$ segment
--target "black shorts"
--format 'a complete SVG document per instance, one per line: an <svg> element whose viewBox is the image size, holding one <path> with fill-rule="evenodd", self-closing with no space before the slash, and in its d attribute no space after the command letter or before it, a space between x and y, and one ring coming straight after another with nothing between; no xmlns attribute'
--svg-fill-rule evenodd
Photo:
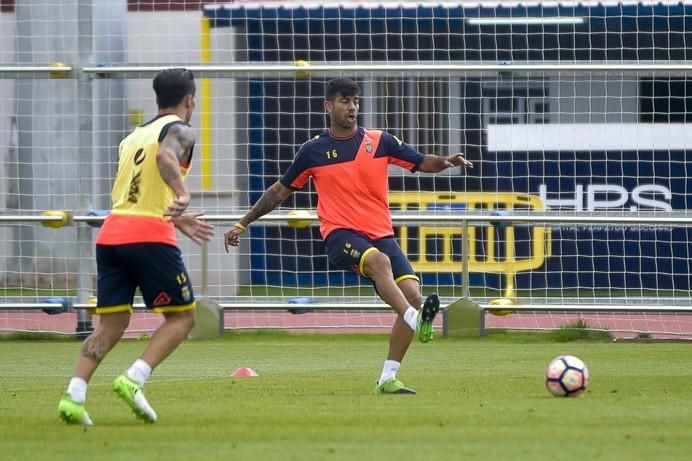
<svg viewBox="0 0 692 461"><path fill-rule="evenodd" d="M393 236L374 240L358 232L348 229L337 229L328 234L325 244L330 262L338 269L345 270L350 270L360 275L367 276L363 271L363 265L368 253L378 250L389 257L392 268L394 278L397 283L404 279L411 278L420 282L413 269L411 264Z"/></svg>
<svg viewBox="0 0 692 461"><path fill-rule="evenodd" d="M96 254L98 281L97 288L97 307L89 311L98 314L131 311L136 288L139 287L146 306L158 312L177 312L195 308L193 289L181 255L180 249L169 244L153 243L135 243L120 245L96 245Z"/></svg>

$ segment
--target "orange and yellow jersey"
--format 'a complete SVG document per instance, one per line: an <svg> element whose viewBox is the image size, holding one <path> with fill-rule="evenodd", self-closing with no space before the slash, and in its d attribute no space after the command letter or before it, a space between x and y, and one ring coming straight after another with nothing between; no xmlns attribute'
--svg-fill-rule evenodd
<svg viewBox="0 0 692 461"><path fill-rule="evenodd" d="M171 125L185 122L175 114L159 114L156 118L138 127L120 143L117 173L111 195L113 205L110 215L104 222L96 241L97 244L114 245L136 243L162 243L177 245L177 239L174 225L164 214L169 205L176 199L176 195L163 179L159 170L156 159L160 143L165 137ZM181 165L181 174L184 180L189 172L190 165Z"/></svg>
<svg viewBox="0 0 692 461"><path fill-rule="evenodd" d="M358 231L373 239L383 238L394 234L389 208L388 196L389 188L388 181L389 165L394 164L413 172L419 167L425 156L387 132L359 127L352 136L345 138L334 137L328 130L303 144L297 153L293 162L280 180L283 185L295 190L302 188L311 176L318 195L317 213L321 224L320 229L322 237L326 238L333 230L343 228Z"/></svg>

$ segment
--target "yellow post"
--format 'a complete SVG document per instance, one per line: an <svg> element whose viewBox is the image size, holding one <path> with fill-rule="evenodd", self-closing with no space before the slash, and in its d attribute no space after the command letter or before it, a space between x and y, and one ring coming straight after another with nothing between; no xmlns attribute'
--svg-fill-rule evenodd
<svg viewBox="0 0 692 461"><path fill-rule="evenodd" d="M467 268L461 273L476 272L501 273L504 278L504 287L502 297L492 300L488 303L494 307L487 311L497 315L505 315L512 312L511 308L516 302L516 273L536 269L545 263L546 258L552 254L551 237L550 229L540 226L534 226L531 231L532 249L531 254L521 259L517 258L515 229L513 223L494 223L491 217L489 226L479 230L474 226L465 226L466 236L456 227L430 226L419 226L418 241L418 255L408 255L415 271L425 273L458 271L458 262L452 256L452 239L461 238L468 247L463 249L462 253ZM485 212L493 216L493 211L500 210L512 211L517 210L542 211L546 208L538 196L516 193L484 193L478 192L456 193L423 192L413 194L404 192L390 192L390 204L403 210L427 210L431 205L440 206L449 206L450 210L454 204L465 204L465 209ZM435 238L443 242L443 257L430 258L427 244L428 238ZM406 226L401 226L399 235L400 245L404 253L408 252L410 235ZM504 258L500 258L496 250L498 227L500 232L504 232ZM477 231L484 239L484 253L479 257Z"/></svg>
<svg viewBox="0 0 692 461"><path fill-rule="evenodd" d="M516 268L515 270L516 262L516 244L514 231L514 227L509 226L505 229L506 241L506 259L508 266L505 272L506 281L504 297L507 299L513 300L515 295L515 284Z"/></svg>
<svg viewBox="0 0 692 461"><path fill-rule="evenodd" d="M199 97L200 107L201 172L201 186L203 190L210 190L212 182L211 125L211 81L207 78L200 78L200 93ZM200 25L200 41L201 63L209 63L211 60L211 40L210 36L211 26L211 20L207 17L202 17Z"/></svg>

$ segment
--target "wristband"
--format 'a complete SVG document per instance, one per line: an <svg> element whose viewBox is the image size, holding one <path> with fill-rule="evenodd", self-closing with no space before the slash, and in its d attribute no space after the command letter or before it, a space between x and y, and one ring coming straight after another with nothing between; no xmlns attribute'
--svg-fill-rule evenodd
<svg viewBox="0 0 692 461"><path fill-rule="evenodd" d="M233 224L233 228L234 227L241 230L243 232L247 231L247 227L238 222L237 222Z"/></svg>

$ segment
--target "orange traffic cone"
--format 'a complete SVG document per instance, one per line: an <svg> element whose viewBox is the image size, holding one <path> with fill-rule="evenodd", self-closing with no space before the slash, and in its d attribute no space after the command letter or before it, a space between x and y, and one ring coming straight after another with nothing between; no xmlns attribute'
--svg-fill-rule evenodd
<svg viewBox="0 0 692 461"><path fill-rule="evenodd" d="M242 368L238 368L232 372L230 376L233 377L239 378L252 377L259 377L259 375L256 371L251 368L248 368L244 367Z"/></svg>

